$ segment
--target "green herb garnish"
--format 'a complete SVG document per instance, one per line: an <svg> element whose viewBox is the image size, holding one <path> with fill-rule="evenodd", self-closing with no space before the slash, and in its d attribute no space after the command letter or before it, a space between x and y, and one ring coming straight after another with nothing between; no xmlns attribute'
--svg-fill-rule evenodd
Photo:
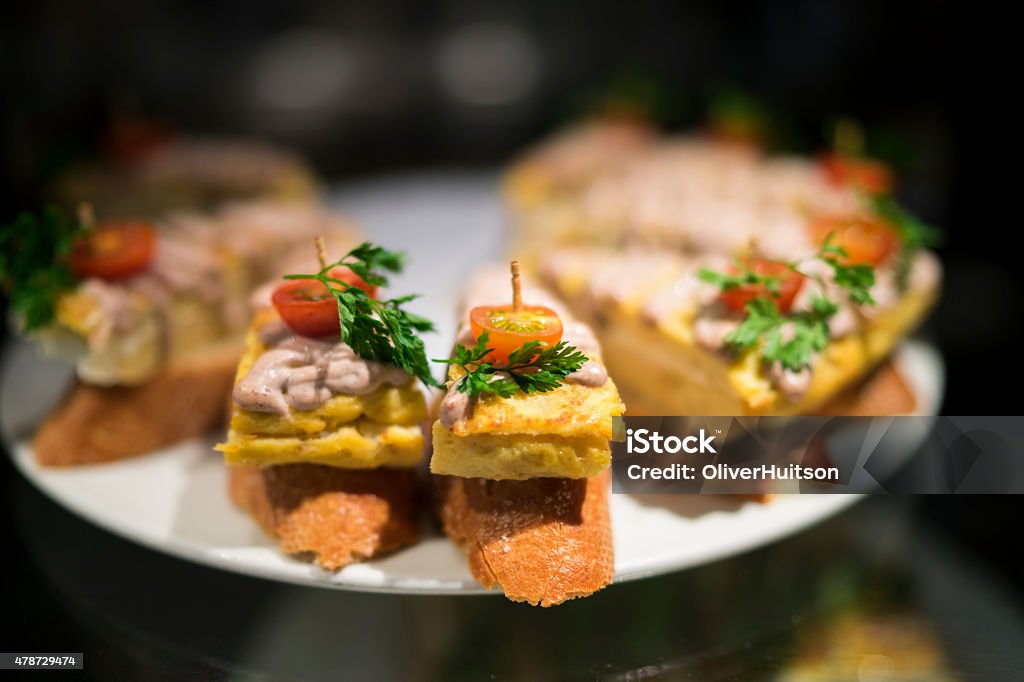
<svg viewBox="0 0 1024 682"><path fill-rule="evenodd" d="M725 291L750 285L764 285L768 291L775 295L779 295L779 284L782 278L777 275L762 275L749 268L743 268L737 260L734 264L737 268L737 273L722 273L705 268L701 268L697 274L700 280L716 286Z"/></svg>
<svg viewBox="0 0 1024 682"><path fill-rule="evenodd" d="M905 291L914 255L921 248L937 246L941 244L941 232L936 228L924 223L889 196L874 196L869 198L874 212L894 229L901 241L901 249L896 267L896 281L901 290Z"/></svg>
<svg viewBox="0 0 1024 682"><path fill-rule="evenodd" d="M850 299L858 305L872 305L876 303L869 290L875 285L875 273L872 266L865 264L858 264L848 265L841 262L838 258L845 258L849 256L844 248L833 243L834 234L829 234L822 245L818 257L833 269L833 278L835 284L845 290Z"/></svg>
<svg viewBox="0 0 1024 682"><path fill-rule="evenodd" d="M401 273L404 261L403 255L369 243L363 243L338 260L323 267L315 274L286 274L285 279L313 279L324 284L336 300L340 324L340 337L359 357L392 364L415 376L427 386L440 386L432 376L423 343L417 332L434 331L434 325L430 320L403 309L402 305L418 297L413 295L384 300L372 299L365 291L347 282L330 276L331 268L346 267L369 284L387 287L388 279L382 272Z"/></svg>
<svg viewBox="0 0 1024 682"><path fill-rule="evenodd" d="M579 369L589 359L575 347L563 341L549 348L539 341L531 341L510 352L508 364L497 366L484 360L494 350L488 347L489 336L487 332L482 332L473 348L457 345L454 359L434 360L440 363L461 367L466 373L457 380L456 389L472 398L493 394L507 399L519 391L528 394L547 392L559 387L566 376Z"/></svg>
<svg viewBox="0 0 1024 682"><path fill-rule="evenodd" d="M48 207L37 215L27 211L19 213L15 221L0 228L0 284L9 299L11 308L22 321L23 331L30 332L50 325L56 317L56 300L61 293L74 287L78 280L71 271L68 260L77 238L85 230L79 222L67 219L55 207Z"/></svg>
<svg viewBox="0 0 1024 682"><path fill-rule="evenodd" d="M811 298L809 310L782 314L772 297L760 296L745 304L746 318L725 337L726 344L736 350L743 350L760 345L760 355L768 363L779 362L786 370L799 371L810 365L813 356L827 346L829 337L829 322L838 310L838 304L825 295L826 283L818 277L810 277L822 290ZM848 255L843 248L833 243L833 236L829 235L815 256L833 268L833 283L844 291L849 299L858 305L874 305L870 291L875 282L873 267L864 264L846 265L840 261ZM760 275L736 261L737 273L725 274L705 269L699 271L698 276L701 280L717 286L724 291L746 285L764 285L770 294L777 295L780 277ZM784 263L791 270L799 273L799 262Z"/></svg>
<svg viewBox="0 0 1024 682"><path fill-rule="evenodd" d="M812 298L810 310L782 315L773 300L763 297L755 299L746 304L747 318L724 338L726 343L734 348L742 350L761 344L761 357L769 363L779 362L786 370L799 371L810 364L811 358L827 346L829 334L828 322L838 309L834 302L824 296L818 295Z"/></svg>

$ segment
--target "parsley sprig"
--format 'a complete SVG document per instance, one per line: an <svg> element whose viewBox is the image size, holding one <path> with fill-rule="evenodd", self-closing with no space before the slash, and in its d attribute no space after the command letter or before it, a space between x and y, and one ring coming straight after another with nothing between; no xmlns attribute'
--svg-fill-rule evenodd
<svg viewBox="0 0 1024 682"><path fill-rule="evenodd" d="M779 362L786 370L799 371L810 365L812 357L827 346L829 335L828 321L838 310L836 303L822 295L816 295L811 299L811 309L783 315L773 300L765 297L758 297L745 305L747 316L742 323L726 335L725 340L729 346L741 350L761 345L761 356L768 363Z"/></svg>
<svg viewBox="0 0 1024 682"><path fill-rule="evenodd" d="M78 221L66 219L56 207L48 207L37 215L27 211L20 213L14 221L0 228L0 286L9 298L11 308L22 321L23 331L30 332L50 325L56 317L56 300L61 293L74 287L78 281L70 269L68 259L77 238L85 230Z"/></svg>
<svg viewBox="0 0 1024 682"><path fill-rule="evenodd" d="M866 264L845 264L841 259L847 259L849 254L844 248L834 243L834 234L829 234L823 243L819 252L818 257L833 269L833 282L845 291L851 300L858 305L872 305L876 303L870 292L875 283L875 273L873 268ZM824 284L819 280L819 286Z"/></svg>
<svg viewBox="0 0 1024 682"><path fill-rule="evenodd" d="M369 243L363 243L335 262L327 264L316 274L287 274L284 279L313 279L324 284L336 300L340 324L340 338L360 357L392 364L415 376L427 386L439 386L438 382L432 377L423 342L417 333L434 331L434 324L430 320L403 309L403 305L415 299L416 295L380 300L372 298L364 291L350 283L331 276L330 271L337 267L346 267L369 284L387 287L388 281L384 272L400 273L404 264L403 255Z"/></svg>
<svg viewBox="0 0 1024 682"><path fill-rule="evenodd" d="M751 285L763 285L772 295L779 296L779 287L782 277L777 275L763 275L749 268L742 267L737 260L735 264L737 272L733 273L722 273L705 268L701 268L697 276L703 281L717 286L724 291Z"/></svg>
<svg viewBox="0 0 1024 682"><path fill-rule="evenodd" d="M939 246L941 242L941 233L938 229L923 222L903 207L890 196L875 196L869 198L873 211L894 229L901 241L901 249L896 266L896 281L901 290L905 291L914 255L922 248Z"/></svg>
<svg viewBox="0 0 1024 682"><path fill-rule="evenodd" d="M466 373L456 381L456 389L474 399L482 395L497 395L506 399L520 391L527 394L547 392L559 387L566 376L579 369L589 359L575 347L563 341L553 346L547 346L538 341L529 341L510 353L508 363L496 366L485 359L494 350L488 346L489 338L488 332L482 332L473 348L457 345L454 358L434 361L459 367Z"/></svg>
<svg viewBox="0 0 1024 682"><path fill-rule="evenodd" d="M820 292L811 297L809 309L782 314L773 297L778 295L780 276L763 276L736 262L736 273L728 275L702 268L697 274L701 280L717 286L724 291L748 285L764 285L771 296L760 296L745 304L746 317L739 325L725 336L726 345L738 351L760 346L761 357L768 363L778 362L786 370L799 371L810 365L814 355L827 347L829 336L829 321L838 311L838 304L826 296L826 283L818 276L809 277L819 285ZM844 249L833 242L833 237L829 234L815 257L829 265L833 272L833 281L856 305L872 305L876 303L869 292L876 281L872 266L861 264L848 265L843 261L848 255ZM786 264L792 271L800 273L798 261Z"/></svg>

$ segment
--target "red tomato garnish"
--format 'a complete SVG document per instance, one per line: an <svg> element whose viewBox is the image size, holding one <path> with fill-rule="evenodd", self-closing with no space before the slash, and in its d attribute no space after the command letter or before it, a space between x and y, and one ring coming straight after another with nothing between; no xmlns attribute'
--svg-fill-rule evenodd
<svg viewBox="0 0 1024 682"><path fill-rule="evenodd" d="M511 352L528 342L539 341L548 346L554 346L561 340L563 329L562 322L555 311L547 307L524 305L517 312L510 306L483 306L473 308L470 312L470 321L474 339L478 339L484 331L488 333L488 346L494 350L488 357L489 361L495 363L507 363Z"/></svg>
<svg viewBox="0 0 1024 682"><path fill-rule="evenodd" d="M317 280L307 279L287 280L275 288L272 294L272 303L287 326L297 334L310 337L335 336L340 335L340 324L337 301L326 286Z"/></svg>
<svg viewBox="0 0 1024 682"><path fill-rule="evenodd" d="M107 280L117 280L133 276L147 269L154 256L156 244L156 231L151 223L141 220L105 220L86 232L74 246L69 260L72 271L79 278L95 277Z"/></svg>
<svg viewBox="0 0 1024 682"><path fill-rule="evenodd" d="M889 225L878 219L868 216L849 216L845 217L821 216L811 222L810 229L812 236L818 243L823 243L831 234L833 244L844 249L847 255L836 259L846 265L866 264L874 266L883 262L899 248L900 241L898 236Z"/></svg>
<svg viewBox="0 0 1024 682"><path fill-rule="evenodd" d="M827 154L820 158L819 163L826 177L835 185L845 186L874 195L886 194L891 191L893 184L893 176L889 166L880 161L865 158Z"/></svg>
<svg viewBox="0 0 1024 682"><path fill-rule="evenodd" d="M376 298L378 290L377 286L367 282L347 267L342 266L330 269L329 276L347 283L366 292L370 298Z"/></svg>
<svg viewBox="0 0 1024 682"><path fill-rule="evenodd" d="M746 304L757 298L765 297L773 300L781 313L788 313L805 279L803 275L795 272L785 263L758 258L747 260L746 268L761 276L778 278L778 282L775 293L765 284L745 284L734 288L723 290L719 295L719 300L728 308L737 312L744 311ZM731 265L730 270L731 274L738 274L739 270Z"/></svg>

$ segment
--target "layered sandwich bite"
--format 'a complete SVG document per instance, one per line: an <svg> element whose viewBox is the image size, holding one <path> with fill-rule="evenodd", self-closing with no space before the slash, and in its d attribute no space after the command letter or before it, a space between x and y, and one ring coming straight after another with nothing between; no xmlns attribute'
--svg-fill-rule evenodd
<svg viewBox="0 0 1024 682"><path fill-rule="evenodd" d="M593 327L604 350L606 363L632 413L741 415L800 414L832 409L830 402L864 381L924 319L938 298L942 267L929 249L935 233L892 199L893 173L882 162L848 151L813 158L766 155L754 146L725 143L714 137L662 138L628 155L560 196L530 205L512 198L509 204L519 252L535 266L543 282L566 301L573 313ZM513 166L508 177L517 177L530 157Z"/></svg>
<svg viewBox="0 0 1024 682"><path fill-rule="evenodd" d="M304 555L327 570L386 553L418 540L415 466L422 460L424 445L420 423L426 418L425 400L415 382L432 384L419 333L433 328L428 321L402 308L407 299L384 299L380 289L387 284L385 273L401 269L400 255L369 244L361 245L333 263L328 263L320 242L320 270L306 275L290 275L275 285L264 308L256 313L249 331L247 349L238 368L233 394L231 423L226 442L217 447L225 454L232 500L251 515L289 554Z"/></svg>
<svg viewBox="0 0 1024 682"><path fill-rule="evenodd" d="M438 420L434 424L431 470L435 475L436 502L444 531L467 553L472 574L486 587L499 587L509 599L547 606L592 593L610 582L614 568L608 510L610 447L613 417L623 413L623 406L601 360L600 351L589 328L571 316L565 307L545 290L532 286L518 287L518 270L514 270L513 287L499 268L480 272L468 285L457 346L449 363L447 390L440 403Z"/></svg>
<svg viewBox="0 0 1024 682"><path fill-rule="evenodd" d="M226 393L230 390L249 317L250 297L257 286L285 271L296 256L296 238L304 243L321 233L337 248L347 250L358 242L350 221L314 205L255 202L228 205L211 214L175 213L153 221L135 217L95 216L86 204L76 218L49 209L38 216L26 212L3 230L4 257L0 261L0 284L5 288L22 331L51 355L74 362L77 378L57 408L41 425L33 444L40 465L61 466L102 462L145 453L202 433L222 423Z"/></svg>

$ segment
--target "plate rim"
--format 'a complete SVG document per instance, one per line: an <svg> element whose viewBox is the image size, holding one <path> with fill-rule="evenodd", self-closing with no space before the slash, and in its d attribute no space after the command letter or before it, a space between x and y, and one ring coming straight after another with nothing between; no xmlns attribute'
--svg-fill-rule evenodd
<svg viewBox="0 0 1024 682"><path fill-rule="evenodd" d="M322 589L335 589L390 594L447 595L501 595L501 590L485 589L468 575L457 583L449 580L428 586L424 585L427 579L385 577L381 583L341 577L341 573L326 574L328 579L318 579L314 570L309 576L276 570L274 565L243 561L173 537L161 539L138 532L130 526L121 526L99 515L75 498L65 496L47 482L48 471L36 465L28 440L13 441L5 432L3 439L17 470L38 490L55 503L84 521L122 539L150 550L204 566L261 579ZM841 512L861 499L861 494L812 496L817 499L805 515L763 530L742 541L715 547L704 556L688 560L657 558L645 565L616 572L612 585L693 568L747 552L803 531ZM925 413L935 414L944 393L945 369L941 356L932 344L908 338L894 352L894 360L906 369L909 362L919 366L906 372L920 400L922 388L914 375L918 372L928 371L937 386ZM763 514L792 503L783 498L767 506L748 501L726 513ZM442 536L430 536L422 542L449 542ZM135 464L145 462L146 454L125 461ZM281 553L282 560L311 565ZM165 451L150 454L172 457L177 454ZM373 560L353 566L373 566ZM4 361L10 361L11 353L8 347ZM97 466L117 466L119 461Z"/></svg>

